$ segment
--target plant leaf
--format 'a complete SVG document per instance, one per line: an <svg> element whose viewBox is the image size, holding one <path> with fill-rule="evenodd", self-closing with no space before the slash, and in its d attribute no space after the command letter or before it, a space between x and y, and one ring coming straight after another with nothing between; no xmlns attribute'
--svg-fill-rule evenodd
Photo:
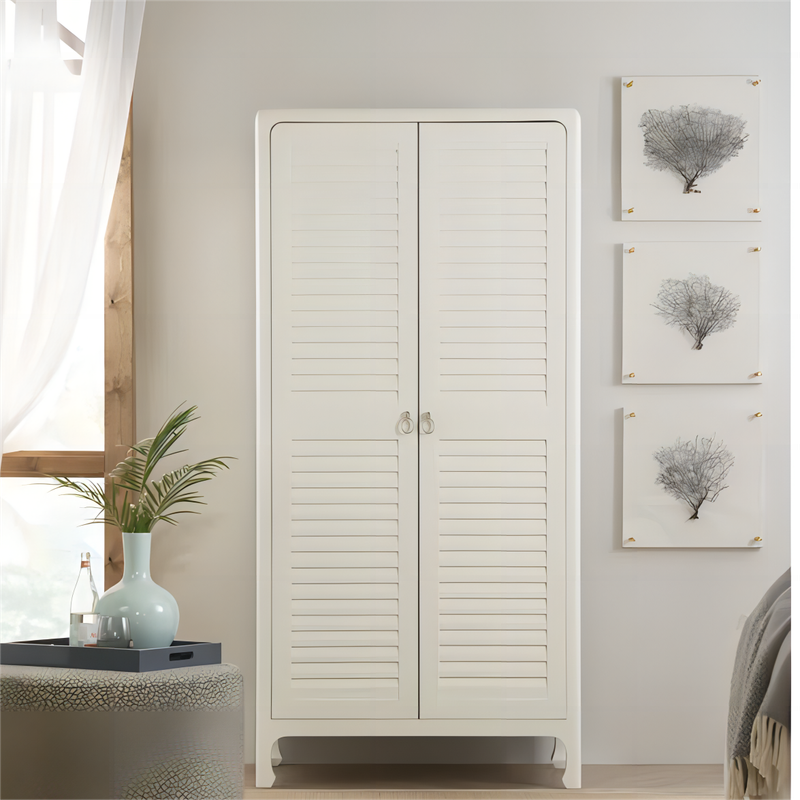
<svg viewBox="0 0 800 800"><path fill-rule="evenodd" d="M173 515L179 513L190 513L188 509L169 511L177 504L205 504L200 494L191 488L198 484L209 480L222 469L228 467L221 458L213 458L191 465L187 465L165 474L160 479L150 483L145 494L145 501L155 520L159 519L170 520Z"/></svg>
<svg viewBox="0 0 800 800"><path fill-rule="evenodd" d="M92 522L103 522L114 525L123 531L150 532L157 521L162 520L170 524L177 524L174 518L179 513L200 513L187 508L175 508L182 505L205 504L195 486L210 479L228 466L224 461L232 457L223 456L184 466L165 474L158 480L150 479L161 458L186 451L174 449L189 423L197 419L195 406L182 410L179 406L161 427L154 437L144 439L132 446L126 458L119 462L109 474L106 490L96 484L79 482L63 476L49 476L57 482L55 487L87 500L99 509L97 516Z"/></svg>

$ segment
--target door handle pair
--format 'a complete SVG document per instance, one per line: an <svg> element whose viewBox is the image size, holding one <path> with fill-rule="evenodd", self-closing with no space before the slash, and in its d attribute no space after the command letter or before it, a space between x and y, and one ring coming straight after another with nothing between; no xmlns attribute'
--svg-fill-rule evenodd
<svg viewBox="0 0 800 800"><path fill-rule="evenodd" d="M414 430L414 422L411 417L410 412L406 411L401 416L397 426L398 430L401 434L411 434ZM420 418L420 432L424 434L430 434L434 432L435 428L435 424L429 412L424 412Z"/></svg>

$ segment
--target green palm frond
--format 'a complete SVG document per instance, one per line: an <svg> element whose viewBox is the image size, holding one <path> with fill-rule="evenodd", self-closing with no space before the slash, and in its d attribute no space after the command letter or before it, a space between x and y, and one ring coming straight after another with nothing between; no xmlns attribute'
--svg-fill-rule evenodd
<svg viewBox="0 0 800 800"><path fill-rule="evenodd" d="M193 488L198 484L210 480L223 469L227 469L229 456L218 457L187 465L166 473L156 480L151 477L162 458L186 451L173 449L189 424L196 419L196 405L184 410L176 409L162 426L154 437L145 439L132 446L128 456L110 472L107 492L94 483L77 481L61 476L50 476L65 493L87 500L99 509L97 515L91 522L111 524L123 531L149 532L160 519L169 524L176 524L175 515L183 513L200 513L187 508L175 508L182 505L205 504L200 493Z"/></svg>
<svg viewBox="0 0 800 800"><path fill-rule="evenodd" d="M137 452L122 461L109 473L111 478L114 478L117 485L138 493L143 485L144 466L143 460Z"/></svg>
<svg viewBox="0 0 800 800"><path fill-rule="evenodd" d="M100 487L92 483L75 481L69 478L60 476L52 476L58 486L65 490L63 493L68 496L74 496L88 501L99 508L95 521L108 521L107 518L112 516L112 511L108 503L104 493Z"/></svg>
<svg viewBox="0 0 800 800"><path fill-rule="evenodd" d="M180 513L199 513L186 509L169 511L175 506L181 504L205 504L200 494L191 487L212 479L219 471L227 466L221 459L215 458L192 465L187 465L164 475L161 479L152 481L148 488L145 501L154 519L161 519L171 522L174 515Z"/></svg>
<svg viewBox="0 0 800 800"><path fill-rule="evenodd" d="M149 444L145 452L139 451L145 458L143 478L143 485L150 477L153 470L160 460L166 456L173 454L171 451L175 444L185 431L189 423L197 419L194 413L198 407L193 406L183 411L176 410L164 424Z"/></svg>

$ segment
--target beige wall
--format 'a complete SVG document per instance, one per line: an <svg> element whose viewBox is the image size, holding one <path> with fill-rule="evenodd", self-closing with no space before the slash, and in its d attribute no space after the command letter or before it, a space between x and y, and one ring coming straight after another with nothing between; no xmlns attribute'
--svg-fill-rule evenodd
<svg viewBox="0 0 800 800"><path fill-rule="evenodd" d="M181 607L180 638L223 641L223 658L244 670L247 691L246 760L254 761L255 593L255 220L254 118L258 109L276 107L575 107L583 119L582 601L583 745L584 763L710 763L722 761L729 679L739 620L789 563L788 336L788 17L788 2L232 2L150 0L145 16L134 97L134 187L138 425L143 436L182 400L198 404L203 418L187 436L192 455L230 454L238 458L231 471L207 486L208 508L176 529L158 529L153 544L153 576L175 595ZM685 397L685 387L621 387L617 378L621 371L621 242L634 239L762 240L763 322L762 387L692 387L707 401L724 403L729 392L753 391L765 416L764 548L760 551L625 551L621 549L621 429L618 409L635 393L663 392L669 402ZM619 205L619 76L626 75L759 74L762 79L762 223L623 223L615 219ZM512 740L490 750L468 743L383 750L374 742L367 750L317 743L291 751L296 759L528 760L532 743Z"/></svg>

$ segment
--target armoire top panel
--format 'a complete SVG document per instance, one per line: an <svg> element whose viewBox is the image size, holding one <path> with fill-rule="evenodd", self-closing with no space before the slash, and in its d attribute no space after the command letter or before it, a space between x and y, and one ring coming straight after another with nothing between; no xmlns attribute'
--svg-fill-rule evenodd
<svg viewBox="0 0 800 800"><path fill-rule="evenodd" d="M576 109L528 108L511 108L465 109L453 108L347 109L265 109L258 112L256 118L257 132L267 132L276 124L282 122L486 122L506 121L559 122L567 128L568 133L577 134L580 128L580 117Z"/></svg>

